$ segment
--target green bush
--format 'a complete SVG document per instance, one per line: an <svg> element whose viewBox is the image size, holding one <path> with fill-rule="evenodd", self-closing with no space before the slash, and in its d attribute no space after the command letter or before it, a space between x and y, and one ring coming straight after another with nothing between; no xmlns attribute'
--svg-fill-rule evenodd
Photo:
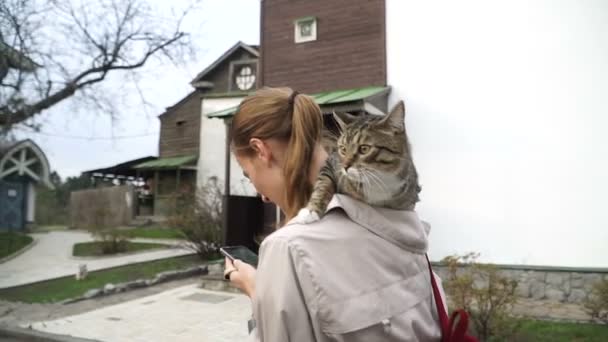
<svg viewBox="0 0 608 342"><path fill-rule="evenodd" d="M608 280L604 280L594 284L591 292L587 298L584 303L584 307L591 317L604 323L608 325Z"/></svg>
<svg viewBox="0 0 608 342"><path fill-rule="evenodd" d="M516 334L520 324L511 314L512 309L517 297L515 293L517 282L501 275L496 265L479 263L477 261L479 254L475 253L469 253L462 256L455 255L444 258L442 262L448 268L448 277L444 280L443 284L452 305L457 308L464 308L470 315L471 329L471 333L477 336L480 340L485 341L489 339L508 340Z"/></svg>

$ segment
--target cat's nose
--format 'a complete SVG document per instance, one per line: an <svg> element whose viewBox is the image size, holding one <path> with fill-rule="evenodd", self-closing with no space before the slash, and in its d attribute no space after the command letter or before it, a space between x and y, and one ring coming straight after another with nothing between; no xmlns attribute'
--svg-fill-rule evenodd
<svg viewBox="0 0 608 342"><path fill-rule="evenodd" d="M352 162L348 161L349 162L345 162L344 165L344 170L345 172L349 170L348 169L352 166Z"/></svg>

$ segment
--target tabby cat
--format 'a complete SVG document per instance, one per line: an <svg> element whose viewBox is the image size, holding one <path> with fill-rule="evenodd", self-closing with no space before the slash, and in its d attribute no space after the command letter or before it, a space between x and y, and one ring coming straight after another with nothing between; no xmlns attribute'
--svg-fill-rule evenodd
<svg viewBox="0 0 608 342"><path fill-rule="evenodd" d="M340 133L334 148L329 150L329 156L315 183L313 192L306 208L302 209L296 218L297 222L306 223L316 221L324 214L334 193L343 193L373 206L404 210L413 210L419 199L418 195L421 189L418 182L418 176L411 155L411 149L405 129L405 109L403 101L400 101L387 116L370 116L352 117L346 114L340 115L334 113L334 117L339 127Z"/></svg>

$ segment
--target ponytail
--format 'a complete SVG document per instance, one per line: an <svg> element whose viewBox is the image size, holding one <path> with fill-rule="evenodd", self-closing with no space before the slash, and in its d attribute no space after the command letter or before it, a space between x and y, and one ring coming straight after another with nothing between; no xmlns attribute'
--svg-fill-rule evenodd
<svg viewBox="0 0 608 342"><path fill-rule="evenodd" d="M323 122L320 113L320 109L312 97L305 95L301 95L294 92L293 103L293 110L291 114L291 134L285 157L283 172L285 176L287 206L285 214L288 219L296 216L298 211L306 205L312 192L313 186L309 180L313 154L320 138Z"/></svg>

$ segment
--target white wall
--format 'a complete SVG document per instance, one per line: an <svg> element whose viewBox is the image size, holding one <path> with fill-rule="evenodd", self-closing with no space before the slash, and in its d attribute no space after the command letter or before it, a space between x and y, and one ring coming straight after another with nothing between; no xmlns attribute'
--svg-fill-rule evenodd
<svg viewBox="0 0 608 342"><path fill-rule="evenodd" d="M436 260L452 252L481 251L483 260L500 263L595 267L608 267L608 134L601 134L608 131L608 1L597 0L475 1L433 1L387 0L387 50L388 84L393 87L391 103L404 98L408 112L406 122L423 188L418 212L432 224L430 257Z"/></svg>
<svg viewBox="0 0 608 342"><path fill-rule="evenodd" d="M223 187L225 175L225 159L226 131L224 120L215 118L207 118L206 114L208 114L232 107L237 106L243 98L224 98L202 99L202 113L200 135L200 153L198 161L197 182L197 187L204 185L210 177L217 177ZM248 180L243 175L242 170L239 166L235 158L231 154L231 194L236 195L256 196L255 190Z"/></svg>
<svg viewBox="0 0 608 342"><path fill-rule="evenodd" d="M28 223L32 223L35 221L36 199L36 189L34 183L30 181L31 182L27 182L26 189L25 188L26 194L26 222Z"/></svg>

